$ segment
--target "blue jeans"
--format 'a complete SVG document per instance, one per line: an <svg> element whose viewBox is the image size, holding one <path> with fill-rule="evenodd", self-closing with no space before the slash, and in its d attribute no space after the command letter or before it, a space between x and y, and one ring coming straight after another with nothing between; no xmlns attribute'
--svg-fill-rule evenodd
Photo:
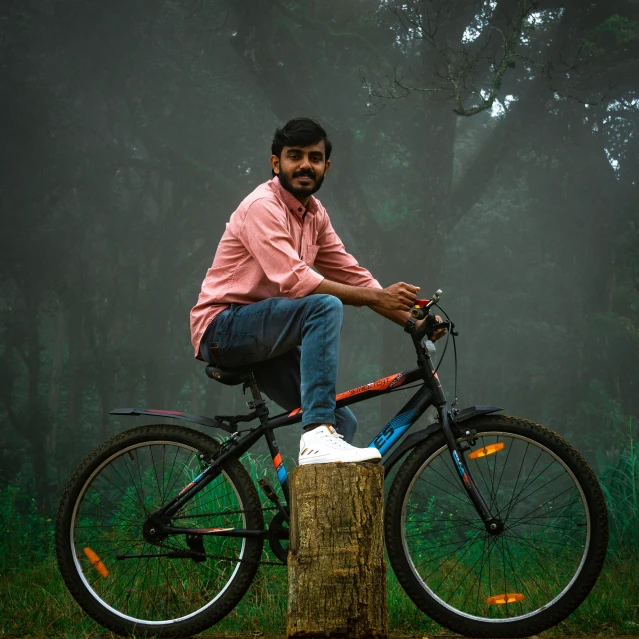
<svg viewBox="0 0 639 639"><path fill-rule="evenodd" d="M210 344L217 342L218 365L224 369L250 365L260 388L270 398L286 410L303 407L302 426L324 423L334 424L336 429L349 443L353 440L358 422L349 408L335 409L336 384L339 354L339 337L343 320L342 302L334 296L318 294L298 299L273 298L247 305L232 304L230 308L215 317L205 332L200 348L200 355L211 364Z"/></svg>

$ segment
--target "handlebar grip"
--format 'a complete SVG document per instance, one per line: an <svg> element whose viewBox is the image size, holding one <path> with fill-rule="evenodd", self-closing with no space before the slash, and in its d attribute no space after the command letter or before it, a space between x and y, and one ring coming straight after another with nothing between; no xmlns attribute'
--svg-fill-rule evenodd
<svg viewBox="0 0 639 639"><path fill-rule="evenodd" d="M449 320L438 322L433 314L428 313L423 324L421 326L419 330L419 335L420 339L427 338L431 340L437 331L443 328L450 330L452 326L451 322Z"/></svg>

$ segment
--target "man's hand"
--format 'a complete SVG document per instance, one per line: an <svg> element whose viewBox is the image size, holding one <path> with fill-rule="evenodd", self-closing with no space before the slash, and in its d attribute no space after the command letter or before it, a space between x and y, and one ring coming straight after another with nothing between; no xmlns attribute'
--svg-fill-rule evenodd
<svg viewBox="0 0 639 639"><path fill-rule="evenodd" d="M441 328L436 331L431 339L431 341L435 342L446 334L447 330L446 328ZM443 321L441 317L442 316L437 315L436 314L435 319L437 323L441 323Z"/></svg>
<svg viewBox="0 0 639 639"><path fill-rule="evenodd" d="M447 328L440 328L434 333L432 337L429 338L433 343L442 337L447 333ZM435 323L440 323L443 321L440 315L434 316ZM416 321L416 327L419 328L423 322L428 321L425 319Z"/></svg>
<svg viewBox="0 0 639 639"><path fill-rule="evenodd" d="M397 310L408 311L414 306L417 299L417 294L420 288L403 282L399 282L379 291L379 296L374 305L387 310Z"/></svg>

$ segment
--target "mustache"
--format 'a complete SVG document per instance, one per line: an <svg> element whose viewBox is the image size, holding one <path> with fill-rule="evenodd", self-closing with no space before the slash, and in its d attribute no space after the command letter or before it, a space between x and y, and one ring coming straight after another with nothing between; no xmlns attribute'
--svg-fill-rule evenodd
<svg viewBox="0 0 639 639"><path fill-rule="evenodd" d="M316 179L314 178L316 177L314 172L302 171L301 172L297 172L293 174L293 177L308 177L312 179Z"/></svg>

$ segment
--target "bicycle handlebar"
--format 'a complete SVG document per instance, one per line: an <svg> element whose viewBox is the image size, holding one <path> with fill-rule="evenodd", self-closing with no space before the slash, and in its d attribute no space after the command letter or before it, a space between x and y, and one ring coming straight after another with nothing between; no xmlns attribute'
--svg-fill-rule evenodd
<svg viewBox="0 0 639 639"><path fill-rule="evenodd" d="M442 293L441 289L438 289L435 293L430 300L417 300L416 303L410 312L411 317L415 318L417 320L426 318L428 314L431 307L438 302Z"/></svg>
<svg viewBox="0 0 639 639"><path fill-rule="evenodd" d="M410 332L413 328L417 320L425 320L420 327L416 331L416 335L420 341L425 337L431 338L438 330L444 328L449 330L453 327L450 321L445 321L437 322L435 316L430 313L430 308L438 302L442 294L442 290L438 289L430 300L418 300L410 312L410 317L405 327L406 331Z"/></svg>

